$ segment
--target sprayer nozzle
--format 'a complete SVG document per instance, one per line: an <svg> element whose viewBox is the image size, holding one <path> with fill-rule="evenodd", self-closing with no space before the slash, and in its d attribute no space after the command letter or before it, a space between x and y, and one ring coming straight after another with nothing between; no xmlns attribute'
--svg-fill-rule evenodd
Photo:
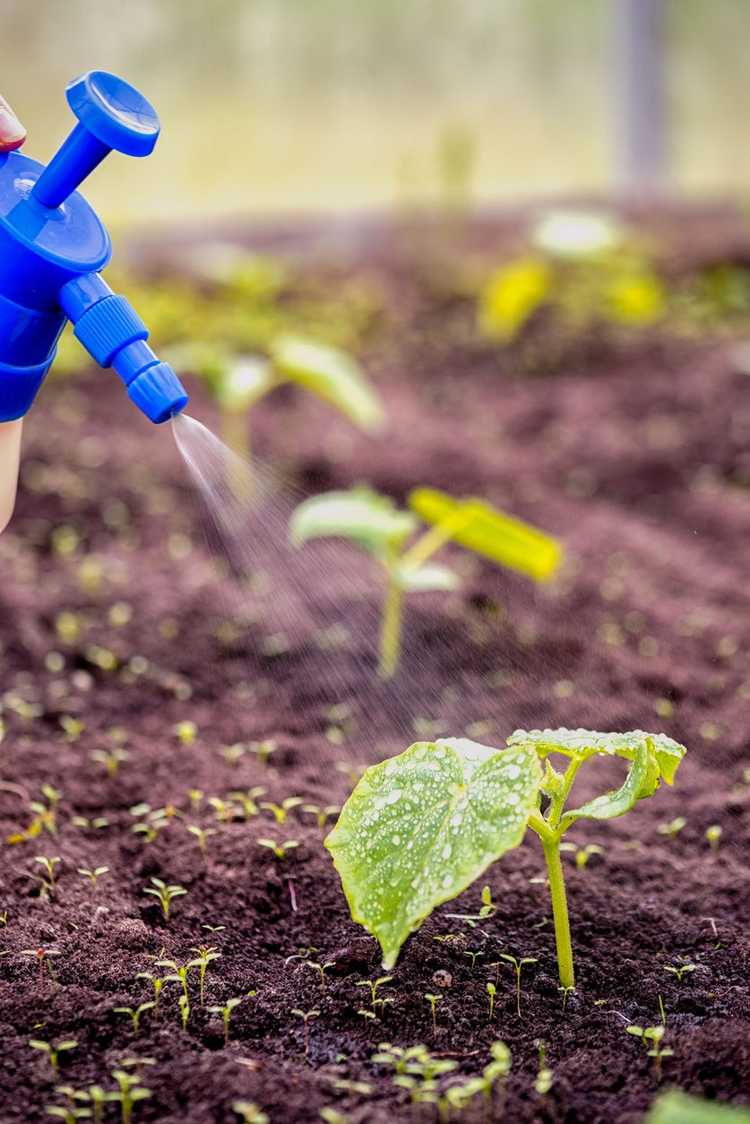
<svg viewBox="0 0 750 1124"><path fill-rule="evenodd" d="M188 396L174 370L167 363L161 362L147 368L134 378L128 385L128 396L152 422L160 424L182 411L188 402Z"/></svg>

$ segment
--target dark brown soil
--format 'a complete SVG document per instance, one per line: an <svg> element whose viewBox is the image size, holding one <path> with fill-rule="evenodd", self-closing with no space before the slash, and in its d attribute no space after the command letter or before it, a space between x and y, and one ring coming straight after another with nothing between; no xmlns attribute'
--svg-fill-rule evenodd
<svg viewBox="0 0 750 1124"><path fill-rule="evenodd" d="M353 1122L434 1119L433 1107L415 1108L371 1058L378 1043L423 1044L468 1075L481 1071L493 1040L505 1039L514 1054L504 1118L510 1121L639 1122L658 1089L672 1084L718 1100L750 1101L749 893L750 787L741 777L750 760L750 621L747 610L749 384L733 365L731 344L663 335L589 346L547 377L514 378L513 360L469 339L467 307L424 288L424 273L380 251L364 257L386 293L385 320L364 358L388 405L391 427L383 438L361 440L329 411L294 393L279 393L256 416L256 451L290 471L303 492L365 480L401 499L418 482L485 496L565 539L568 557L564 577L547 592L455 554L466 575L463 590L443 602L427 597L410 606L403 671L394 687L378 686L372 667L376 593L365 598L345 565L341 577L280 547L278 519L251 553L272 587L221 575L203 544L202 517L167 429L156 431L133 412L112 376L99 372L47 385L28 423L22 487L15 521L0 539L0 641L5 739L0 747L0 827L3 839L26 826L45 782L60 790L56 833L2 847L0 873L0 1038L0 1120L5 1124L44 1120L45 1106L66 1102L54 1085L114 1087L110 1072L129 1057L153 1096L135 1107L136 1122L230 1122L234 1099L253 1101L275 1122L315 1121L328 1105ZM357 982L380 974L376 944L353 924L314 817L296 808L279 828L266 810L248 820L218 821L207 799L262 784L273 801L295 794L318 806L343 802L359 767L433 730L498 743L516 726L662 729L689 747L676 783L619 821L574 831L575 841L603 846L582 871L566 858L579 987L562 1012L540 848L530 839L488 873L498 913L474 930L445 914L477 910L480 885L429 919L404 949L388 991L394 1002L374 1024L357 1013L366 1003ZM200 1008L194 973L187 1031L180 1029L176 984L165 984L159 1013L145 1012L139 1036L116 1009L152 998L142 973L164 956L183 964L202 943L221 952L206 974L207 1007L256 991L232 1013L230 1044L224 1047L220 1017ZM667 1018L662 1078L626 1025L657 1023L661 995ZM166 924L144 890L153 876L186 888ZM150 844L134 833L131 807L168 808L168 824ZM28 1039L77 1039L56 1078ZM502 951L537 958L524 972L520 1019L508 966L493 967ZM250 751L232 765L221 750L267 737L279 744L267 767ZM54 897L40 898L37 855L61 857ZM120 744L129 755L112 779L90 754ZM285 958L312 946L312 960L333 962L322 990L317 973ZM548 1094L534 1092L540 1038L555 1076ZM267 836L301 843L282 864L256 842ZM614 779L593 764L580 782L583 795ZM197 387L191 413L214 426L215 412ZM486 982L500 972L495 1018L488 1021ZM186 823L213 829L204 859ZM194 744L182 744L173 728L186 719L198 726ZM435 1035L424 995L442 990ZM688 822L674 839L657 829L680 814ZM110 867L94 889L78 868ZM331 649L331 626L344 622L349 639ZM705 841L711 823L723 829L716 854ZM99 830L74 825L73 816L108 820ZM80 541L71 554L59 527L73 527ZM320 1012L309 1024L309 1047L297 1010ZM695 963L681 983L664 967ZM189 808L192 788L206 793L198 813ZM42 966L22 950L51 949ZM369 1095L335 1083L366 1082ZM482 1120L480 1102L460 1119Z"/></svg>

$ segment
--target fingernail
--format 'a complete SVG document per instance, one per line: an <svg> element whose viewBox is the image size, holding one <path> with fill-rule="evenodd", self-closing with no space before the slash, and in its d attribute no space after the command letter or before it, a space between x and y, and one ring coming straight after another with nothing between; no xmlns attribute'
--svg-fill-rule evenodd
<svg viewBox="0 0 750 1124"><path fill-rule="evenodd" d="M0 108L0 149L17 146L22 143L26 135L25 129L12 111L6 105Z"/></svg>

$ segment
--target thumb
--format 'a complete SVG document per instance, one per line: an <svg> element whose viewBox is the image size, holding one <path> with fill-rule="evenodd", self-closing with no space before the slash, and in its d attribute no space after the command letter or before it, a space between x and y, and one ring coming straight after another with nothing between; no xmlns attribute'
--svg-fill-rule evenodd
<svg viewBox="0 0 750 1124"><path fill-rule="evenodd" d="M0 152L6 152L21 147L26 137L26 131L4 98L0 95Z"/></svg>

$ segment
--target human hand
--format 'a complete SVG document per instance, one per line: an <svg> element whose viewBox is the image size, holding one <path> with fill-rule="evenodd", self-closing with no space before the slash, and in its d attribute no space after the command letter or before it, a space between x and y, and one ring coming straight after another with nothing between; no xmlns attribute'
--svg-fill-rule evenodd
<svg viewBox="0 0 750 1124"><path fill-rule="evenodd" d="M26 138L25 130L4 98L0 95L0 152L8 152L21 146Z"/></svg>

